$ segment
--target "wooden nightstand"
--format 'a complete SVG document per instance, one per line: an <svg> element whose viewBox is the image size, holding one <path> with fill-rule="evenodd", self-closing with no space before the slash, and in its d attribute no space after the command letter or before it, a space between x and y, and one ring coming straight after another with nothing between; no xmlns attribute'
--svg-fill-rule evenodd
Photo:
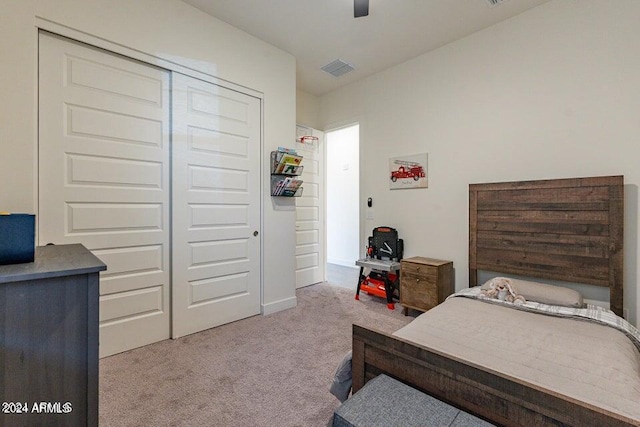
<svg viewBox="0 0 640 427"><path fill-rule="evenodd" d="M422 257L413 257L401 260L400 285L400 302L403 307L403 314L408 315L408 308L416 309L424 312L443 302L445 298L454 292L453 271L453 261L440 260Z"/></svg>

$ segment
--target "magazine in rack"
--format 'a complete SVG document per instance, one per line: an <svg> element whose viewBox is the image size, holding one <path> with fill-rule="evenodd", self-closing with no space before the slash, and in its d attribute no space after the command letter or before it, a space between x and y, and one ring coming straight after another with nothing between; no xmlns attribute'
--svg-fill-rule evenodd
<svg viewBox="0 0 640 427"><path fill-rule="evenodd" d="M302 173L304 168L301 164L303 157L299 155L292 149L280 147L277 151L271 152L271 196L298 197L302 194L302 181L299 177Z"/></svg>

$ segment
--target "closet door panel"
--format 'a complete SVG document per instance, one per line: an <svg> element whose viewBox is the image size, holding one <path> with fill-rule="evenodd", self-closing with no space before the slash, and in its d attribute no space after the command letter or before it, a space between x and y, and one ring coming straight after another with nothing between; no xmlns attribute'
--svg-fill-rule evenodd
<svg viewBox="0 0 640 427"><path fill-rule="evenodd" d="M106 356L168 338L170 333L169 267L169 228L170 80L168 72L57 36L41 32L39 58L39 175L38 244L82 243L107 265L108 270L100 275L100 357Z"/></svg>
<svg viewBox="0 0 640 427"><path fill-rule="evenodd" d="M173 198L173 312L172 335L175 338L260 313L260 100L210 83L174 73L173 78Z"/></svg>

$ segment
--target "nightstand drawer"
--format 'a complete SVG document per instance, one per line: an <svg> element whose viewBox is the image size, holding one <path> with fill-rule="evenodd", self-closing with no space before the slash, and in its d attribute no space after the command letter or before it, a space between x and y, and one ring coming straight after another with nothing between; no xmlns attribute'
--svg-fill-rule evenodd
<svg viewBox="0 0 640 427"><path fill-rule="evenodd" d="M438 295L437 288L434 284L434 281L418 275L404 273L401 276L400 284L401 288L400 294L401 300L401 304L405 305L425 311L436 306L438 303Z"/></svg>
<svg viewBox="0 0 640 427"><path fill-rule="evenodd" d="M422 264L407 262L403 262L401 267L403 272L407 274L412 274L418 276L425 277L435 280L438 274L438 268L433 266Z"/></svg>

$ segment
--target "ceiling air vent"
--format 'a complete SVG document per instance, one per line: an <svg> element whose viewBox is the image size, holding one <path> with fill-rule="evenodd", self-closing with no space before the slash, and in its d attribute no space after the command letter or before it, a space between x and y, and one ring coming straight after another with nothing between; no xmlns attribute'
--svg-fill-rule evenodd
<svg viewBox="0 0 640 427"><path fill-rule="evenodd" d="M503 3L504 3L505 0L486 0L490 8L495 7Z"/></svg>
<svg viewBox="0 0 640 427"><path fill-rule="evenodd" d="M334 76L334 77L338 77L343 75L355 69L351 64L338 59L322 67L321 69L326 72Z"/></svg>

